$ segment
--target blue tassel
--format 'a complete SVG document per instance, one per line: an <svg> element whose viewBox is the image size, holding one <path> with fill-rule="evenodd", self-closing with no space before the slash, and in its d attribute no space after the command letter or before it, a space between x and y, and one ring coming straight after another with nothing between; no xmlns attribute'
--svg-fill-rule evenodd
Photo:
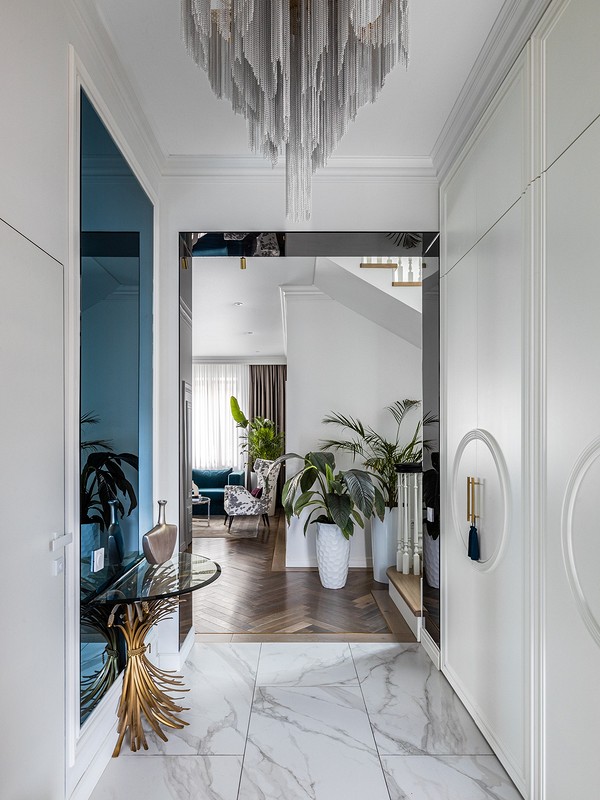
<svg viewBox="0 0 600 800"><path fill-rule="evenodd" d="M473 525L471 525L469 533L468 544L468 557L477 562L480 558L480 553L479 540L477 528Z"/></svg>

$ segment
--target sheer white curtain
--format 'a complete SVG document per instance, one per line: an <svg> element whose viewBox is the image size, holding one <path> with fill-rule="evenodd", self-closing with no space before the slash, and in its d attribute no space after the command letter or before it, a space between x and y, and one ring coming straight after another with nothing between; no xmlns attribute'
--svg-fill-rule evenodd
<svg viewBox="0 0 600 800"><path fill-rule="evenodd" d="M248 414L249 394L249 366L242 364L210 364L193 363L192 427L192 449L193 467L207 469L231 467L238 471L244 469L244 460L240 451L240 434L244 432L236 426L230 411L230 399L232 395L236 397L244 413Z"/></svg>

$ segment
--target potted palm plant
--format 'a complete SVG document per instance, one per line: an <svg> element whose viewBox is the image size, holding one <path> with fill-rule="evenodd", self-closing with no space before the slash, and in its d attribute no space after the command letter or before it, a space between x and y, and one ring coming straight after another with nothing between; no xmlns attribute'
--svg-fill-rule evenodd
<svg viewBox="0 0 600 800"><path fill-rule="evenodd" d="M357 469L336 472L335 457L331 452L309 452L305 457L292 453L281 456L280 461L292 458L300 459L303 463L302 468L285 483L282 495L282 502L288 524L293 516L307 515L304 522L304 535L313 521L317 523L317 561L321 583L325 588L340 589L346 584L350 552L350 540L356 525L364 528L364 520L370 516L376 503L381 507L383 499L368 472Z"/></svg>
<svg viewBox="0 0 600 800"><path fill-rule="evenodd" d="M388 583L386 571L396 561L398 514L398 501L397 464L418 462L422 460L423 448L430 449L430 442L422 440L423 427L436 422L438 418L430 413L419 419L409 440L402 436L402 426L408 414L420 406L420 400L404 399L386 407L393 419L395 426L393 434L389 439L354 417L334 412L324 418L323 423L336 425L352 435L346 439L328 439L321 442L321 450L337 450L350 453L355 459L359 458L374 479L382 497L384 508L377 508L378 515L372 519L372 544L374 579L379 582Z"/></svg>

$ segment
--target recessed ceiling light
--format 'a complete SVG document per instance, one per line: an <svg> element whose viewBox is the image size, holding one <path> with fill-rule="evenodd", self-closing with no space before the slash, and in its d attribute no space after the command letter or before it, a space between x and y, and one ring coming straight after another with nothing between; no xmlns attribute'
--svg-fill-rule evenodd
<svg viewBox="0 0 600 800"><path fill-rule="evenodd" d="M246 334L249 335L253 335L254 332L252 331L247 331Z"/></svg>
<svg viewBox="0 0 600 800"><path fill-rule="evenodd" d="M233 303L234 306L238 307L243 305L243 302L238 301Z"/></svg>

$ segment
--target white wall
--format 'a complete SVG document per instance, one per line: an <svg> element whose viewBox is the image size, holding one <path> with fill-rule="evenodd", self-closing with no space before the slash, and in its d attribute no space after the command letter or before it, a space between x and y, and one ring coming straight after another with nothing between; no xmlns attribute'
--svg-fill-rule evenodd
<svg viewBox="0 0 600 800"><path fill-rule="evenodd" d="M73 227L77 220L78 198L70 192L70 168L76 169L77 159L70 162L69 141L75 146L75 71L70 71L69 48L72 44L91 83L92 95L110 110L109 127L126 155L143 176L145 185L151 192L158 188L158 167L131 111L136 107L125 88L114 82L95 42L80 20L77 4L67 0L23 1L4 4L0 29L0 70L6 78L0 82L0 105L2 112L0 131L1 172L0 191L0 218L66 266L67 286L67 464L67 502L64 529L74 532L78 523L75 504L78 488L78 423L76 343L78 310L72 292L78 278L78 265L69 251ZM76 681L77 625L77 546L69 545L66 554L67 651L59 672L67 680L67 742L62 751L63 767L68 766L67 795L96 755L101 743L114 722L113 714L103 729L92 730L92 725L77 743L75 738L78 689ZM51 631L55 621L44 619L44 608L27 592L18 599L22 616L6 616L2 633L7 642L13 641L15 627L21 627L24 620L36 620L36 627ZM31 736L31 720L39 719L40 709L33 693L21 694L20 725L11 726L11 737ZM40 659L36 637L30 637L30 650L19 650L20 660ZM33 452L39 447L36 431L23 432L23 446ZM64 464L63 448L54 449L56 474L62 473ZM20 503L16 495L5 500L10 512L22 513L23 507L10 509L11 502ZM31 485L30 467L19 477L24 485ZM54 305L57 317L63 314L62 303ZM47 544L39 555L46 562L48 553ZM20 770L24 767L15 761L10 767Z"/></svg>
<svg viewBox="0 0 600 800"><path fill-rule="evenodd" d="M357 417L386 434L390 434L390 415L384 408L399 398L421 399L421 350L324 295L308 293L286 294L288 359L287 402L287 450L301 454L319 449L319 440L337 435L338 431L332 426L322 426L321 419L329 412L336 411ZM287 566L316 566L314 530L305 539L302 532L303 525L293 519L287 538ZM354 534L351 550L351 566L366 566L370 557L368 535L359 530ZM340 456L337 460L338 466L347 469L351 461ZM294 462L289 462L288 475L293 474Z"/></svg>

